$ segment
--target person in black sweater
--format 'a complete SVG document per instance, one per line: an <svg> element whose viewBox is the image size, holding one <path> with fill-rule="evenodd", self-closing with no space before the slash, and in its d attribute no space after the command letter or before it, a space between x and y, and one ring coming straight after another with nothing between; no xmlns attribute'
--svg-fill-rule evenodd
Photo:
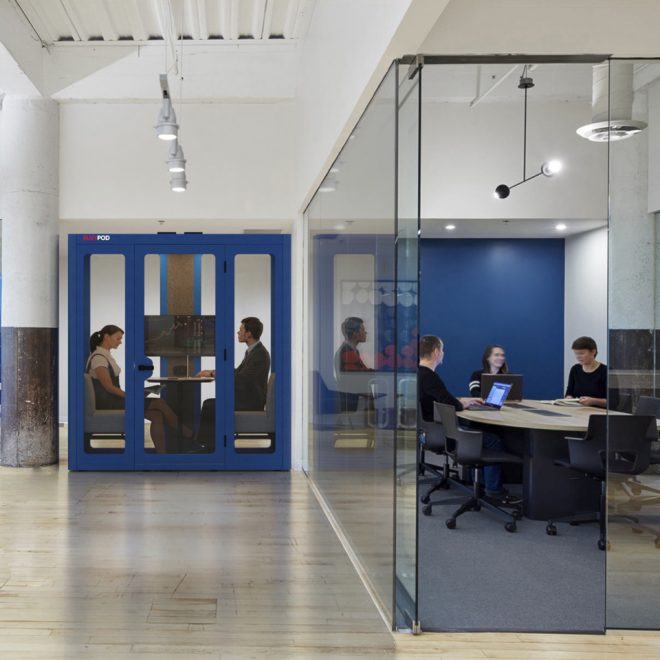
<svg viewBox="0 0 660 660"><path fill-rule="evenodd" d="M418 395L423 418L427 421L433 421L433 403L436 402L452 405L458 412L475 403L481 403L482 399L474 397L456 397L451 393L435 370L442 362L444 357L444 346L441 338L431 335L425 335L420 338L419 353L420 357L418 371ZM484 469L484 485L487 496L506 500L508 493L503 487L501 465L486 465ZM502 450L502 441L497 435L487 432L483 432L483 446L490 449Z"/></svg>
<svg viewBox="0 0 660 660"><path fill-rule="evenodd" d="M565 398L578 398L580 405L607 408L607 369L606 365L596 360L597 350L596 342L590 337L583 336L576 339L571 347L574 352L577 362L570 370Z"/></svg>
<svg viewBox="0 0 660 660"><path fill-rule="evenodd" d="M470 395L476 397L482 397L481 386L481 376L483 373L490 374L504 374L508 373L508 369L505 358L505 350L501 345L491 344L485 348L482 358L482 366L481 370L474 371L470 378L469 387Z"/></svg>

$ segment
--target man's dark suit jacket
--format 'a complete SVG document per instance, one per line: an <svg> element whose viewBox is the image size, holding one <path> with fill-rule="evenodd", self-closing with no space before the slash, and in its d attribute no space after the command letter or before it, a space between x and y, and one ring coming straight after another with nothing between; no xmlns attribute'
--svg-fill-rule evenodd
<svg viewBox="0 0 660 660"><path fill-rule="evenodd" d="M263 411L266 403L268 374L270 369L270 354L260 341L247 354L242 362L235 370L234 378L235 386L235 410L256 410Z"/></svg>

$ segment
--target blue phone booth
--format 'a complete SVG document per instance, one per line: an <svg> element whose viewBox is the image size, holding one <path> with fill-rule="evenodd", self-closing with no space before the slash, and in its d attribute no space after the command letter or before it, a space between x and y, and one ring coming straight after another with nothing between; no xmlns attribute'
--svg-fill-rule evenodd
<svg viewBox="0 0 660 660"><path fill-rule="evenodd" d="M290 370L291 357L290 236L280 235L230 235L174 234L140 235L89 234L69 236L69 348L68 383L69 411L69 468L75 470L286 470L290 468L291 427ZM104 331L91 342L91 334Z"/></svg>

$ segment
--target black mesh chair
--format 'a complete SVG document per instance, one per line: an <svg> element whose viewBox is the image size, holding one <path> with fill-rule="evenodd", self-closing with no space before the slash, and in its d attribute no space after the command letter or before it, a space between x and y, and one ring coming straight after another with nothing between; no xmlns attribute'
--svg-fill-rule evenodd
<svg viewBox="0 0 660 660"><path fill-rule="evenodd" d="M488 449L483 447L483 432L459 427L454 407L436 402L434 406L434 417L441 422L446 440L445 454L458 465L467 468L473 468L474 473L471 496L444 522L449 529L454 529L458 517L469 511L478 511L484 509L506 519L505 528L508 532L515 532L517 528L516 523L522 516L519 504L507 506L503 504L496 504L494 499L482 495L483 469L485 465L522 462L521 458L507 452ZM430 516L434 505L449 503L442 501L428 503L422 512Z"/></svg>
<svg viewBox="0 0 660 660"><path fill-rule="evenodd" d="M576 525L589 522L598 522L600 526L598 548L604 551L607 546L606 533L607 512L606 487L607 472L623 475L636 475L648 470L650 455L649 428L655 426L656 418L648 415L590 415L587 433L582 437L567 437L569 457L569 461L556 461L555 464L571 469L600 482L601 486L601 497L598 511L578 512L574 515L549 521L546 527L546 533L553 536L557 534L556 523L564 522ZM638 522L633 516L623 515L622 517L634 523Z"/></svg>

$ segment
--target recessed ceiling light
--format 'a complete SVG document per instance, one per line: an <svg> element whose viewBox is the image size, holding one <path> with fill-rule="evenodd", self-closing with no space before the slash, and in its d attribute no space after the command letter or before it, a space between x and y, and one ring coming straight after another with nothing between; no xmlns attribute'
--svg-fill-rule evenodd
<svg viewBox="0 0 660 660"><path fill-rule="evenodd" d="M450 230L450 231L455 229L456 227L456 226L452 224L447 224L445 228L446 230Z"/></svg>
<svg viewBox="0 0 660 660"><path fill-rule="evenodd" d="M563 223L558 223L555 227L556 230L560 231L564 231L567 229L567 225Z"/></svg>

